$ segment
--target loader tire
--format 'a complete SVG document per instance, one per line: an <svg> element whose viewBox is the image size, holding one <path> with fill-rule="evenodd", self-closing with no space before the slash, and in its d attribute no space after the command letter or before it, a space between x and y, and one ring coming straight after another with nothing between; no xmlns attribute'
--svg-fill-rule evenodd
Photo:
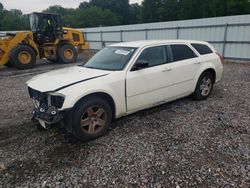
<svg viewBox="0 0 250 188"><path fill-rule="evenodd" d="M31 47L27 45L19 45L15 47L10 51L10 53L9 58L12 66L13 66L19 69L28 69L33 68L36 62L36 54L34 50Z"/></svg>
<svg viewBox="0 0 250 188"><path fill-rule="evenodd" d="M12 68L10 67L14 67L9 60L5 65L4 63L4 66Z"/></svg>
<svg viewBox="0 0 250 188"><path fill-rule="evenodd" d="M77 58L77 52L76 48L72 45L68 44L65 44L61 46L58 51L58 58L60 63L72 63L76 62Z"/></svg>

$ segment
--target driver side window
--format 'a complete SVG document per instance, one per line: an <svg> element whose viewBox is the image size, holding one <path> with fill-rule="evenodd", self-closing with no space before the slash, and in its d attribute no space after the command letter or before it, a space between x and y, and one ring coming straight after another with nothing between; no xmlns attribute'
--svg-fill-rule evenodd
<svg viewBox="0 0 250 188"><path fill-rule="evenodd" d="M140 55L136 62L142 62L140 61L146 62L148 63L148 67L151 67L161 65L166 63L168 58L167 57L166 50L166 46L157 46L155 47L151 47L144 50Z"/></svg>

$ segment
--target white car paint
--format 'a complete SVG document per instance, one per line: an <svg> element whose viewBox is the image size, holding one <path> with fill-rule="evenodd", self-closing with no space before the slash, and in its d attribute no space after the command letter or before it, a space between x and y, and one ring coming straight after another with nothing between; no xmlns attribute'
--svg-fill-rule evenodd
<svg viewBox="0 0 250 188"><path fill-rule="evenodd" d="M74 83L83 80L94 77L97 77L101 75L108 74L109 72L110 71L106 71L94 69L89 69L77 66L66 68L65 68L48 72L34 77L30 80L27 83L30 87L39 91L44 92L53 91L66 85Z"/></svg>
<svg viewBox="0 0 250 188"><path fill-rule="evenodd" d="M154 106L189 95L194 92L196 84L201 74L206 70L210 68L214 69L216 73L216 81L220 81L223 68L219 57L216 53L216 51L209 43L198 41L176 40L157 40L155 41L143 41L129 42L110 45L110 46L121 47L134 47L138 48L124 69L120 71L108 71L86 68L77 66L53 71L36 76L26 83L29 87L39 91L53 93L53 95L61 95L65 97L65 100L62 107L59 111L72 108L79 100L88 95L100 92L105 93L112 97L115 105L115 118L116 118L147 108ZM196 58L166 64L135 71L130 71L139 56L143 50L149 47L170 44L184 44L189 46L197 56ZM200 55L189 43L198 43L208 45L214 53L206 55ZM80 82L85 79L87 81Z"/></svg>

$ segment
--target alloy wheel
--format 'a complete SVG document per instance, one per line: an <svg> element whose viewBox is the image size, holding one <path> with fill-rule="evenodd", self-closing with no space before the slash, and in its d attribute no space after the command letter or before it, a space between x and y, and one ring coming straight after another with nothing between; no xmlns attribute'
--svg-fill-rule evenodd
<svg viewBox="0 0 250 188"><path fill-rule="evenodd" d="M80 121L82 131L88 134L96 134L100 132L105 126L107 122L107 115L105 111L102 107L98 106L90 106L84 111L82 116L81 119L81 123Z"/></svg>
<svg viewBox="0 0 250 188"><path fill-rule="evenodd" d="M208 96L210 94L212 87L212 80L207 76L205 76L202 80L200 86L201 95L204 96Z"/></svg>

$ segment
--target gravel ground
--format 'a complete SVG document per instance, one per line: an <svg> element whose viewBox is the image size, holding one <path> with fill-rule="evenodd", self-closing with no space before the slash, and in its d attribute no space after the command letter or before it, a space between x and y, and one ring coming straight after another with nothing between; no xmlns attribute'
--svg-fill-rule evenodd
<svg viewBox="0 0 250 188"><path fill-rule="evenodd" d="M0 187L129 187L174 187L178 188L187 187L249 187L250 183L250 71L250 64L243 64L225 63L224 68L224 73L222 81L215 85L214 91L208 100L200 102L187 98L182 99L128 116L115 121L106 135L96 140L86 143L80 143L58 129L54 128L47 131L38 131L35 123L30 121L32 103L29 99L25 82L36 74L44 71L70 65L55 65L47 64L43 66L39 66L31 71L27 72L5 69L0 72L0 90L1 94L0 117Z"/></svg>

